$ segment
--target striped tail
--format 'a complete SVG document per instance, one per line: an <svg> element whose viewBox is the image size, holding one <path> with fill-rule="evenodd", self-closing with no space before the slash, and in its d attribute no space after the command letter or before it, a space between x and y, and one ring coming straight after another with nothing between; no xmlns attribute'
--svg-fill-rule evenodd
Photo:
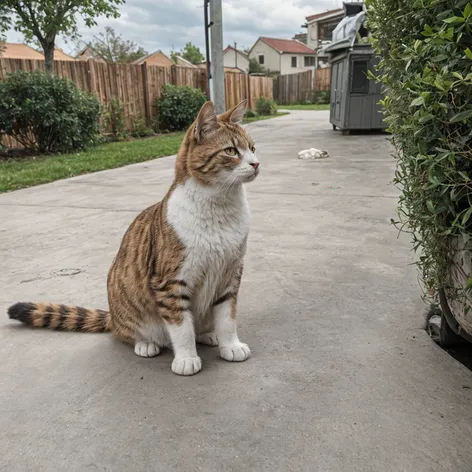
<svg viewBox="0 0 472 472"><path fill-rule="evenodd" d="M95 332L101 332L110 331L110 316L109 312L98 310L91 310L79 307L56 304L28 303L16 303L8 309L9 318L17 320L29 326L37 328L44 328L68 331Z"/></svg>

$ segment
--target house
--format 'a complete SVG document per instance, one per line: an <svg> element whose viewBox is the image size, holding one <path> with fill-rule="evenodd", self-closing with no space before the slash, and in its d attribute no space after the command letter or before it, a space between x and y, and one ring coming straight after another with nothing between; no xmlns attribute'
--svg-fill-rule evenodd
<svg viewBox="0 0 472 472"><path fill-rule="evenodd" d="M106 62L104 58L98 55L88 46L87 46L81 50L76 57L76 60L85 61L92 60L105 63Z"/></svg>
<svg viewBox="0 0 472 472"><path fill-rule="evenodd" d="M139 59L132 62L132 64L139 65L144 64L145 62L149 65L154 65L164 67L169 67L173 65L172 60L161 51L159 50L152 53L142 57Z"/></svg>
<svg viewBox="0 0 472 472"><path fill-rule="evenodd" d="M229 45L223 52L224 56L224 64L225 68L238 69L243 72L248 73L249 71L249 59L247 55L241 51Z"/></svg>
<svg viewBox="0 0 472 472"><path fill-rule="evenodd" d="M7 59L31 59L44 60L43 54L37 51L31 47L25 44L15 43L4 43L0 52L0 57Z"/></svg>
<svg viewBox="0 0 472 472"><path fill-rule="evenodd" d="M307 44L307 33L296 33L292 39L299 41L305 44Z"/></svg>
<svg viewBox="0 0 472 472"><path fill-rule="evenodd" d="M44 60L44 56L42 52L40 52L29 46L25 44L17 43L4 43L0 52L0 57L7 59L29 59ZM76 61L73 57L63 52L63 50L57 47L54 52L54 60L69 61Z"/></svg>
<svg viewBox="0 0 472 472"><path fill-rule="evenodd" d="M317 52L316 68L327 66L328 56L322 49L329 45L332 41L332 35L334 30L343 19L347 16L351 16L361 8L362 9L363 2L352 2L348 3L344 2L343 8L330 10L306 17L306 24L302 26L307 28L307 45Z"/></svg>
<svg viewBox="0 0 472 472"><path fill-rule="evenodd" d="M261 66L272 72L278 72L283 75L296 73L311 69L315 66L316 60L316 53L315 51L299 41L291 39L280 39L263 37L259 37L256 42L249 51L249 59L256 59Z"/></svg>
<svg viewBox="0 0 472 472"><path fill-rule="evenodd" d="M176 55L175 58L176 62L174 63L179 66L196 68L198 66L196 66L189 61L178 55Z"/></svg>

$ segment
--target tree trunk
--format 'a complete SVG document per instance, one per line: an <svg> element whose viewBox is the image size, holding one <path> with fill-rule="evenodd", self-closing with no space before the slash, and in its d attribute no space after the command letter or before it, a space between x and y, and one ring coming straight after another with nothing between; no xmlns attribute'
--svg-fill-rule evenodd
<svg viewBox="0 0 472 472"><path fill-rule="evenodd" d="M45 72L49 75L54 77L54 41L51 43L45 43L43 44L43 48L45 60Z"/></svg>

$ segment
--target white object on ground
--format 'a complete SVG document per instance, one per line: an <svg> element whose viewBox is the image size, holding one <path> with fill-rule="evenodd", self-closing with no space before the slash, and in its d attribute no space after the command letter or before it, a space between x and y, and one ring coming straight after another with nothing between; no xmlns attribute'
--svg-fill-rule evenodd
<svg viewBox="0 0 472 472"><path fill-rule="evenodd" d="M324 150L320 150L315 148L311 148L309 149L300 151L298 154L298 158L301 159L318 159L330 157L328 151Z"/></svg>

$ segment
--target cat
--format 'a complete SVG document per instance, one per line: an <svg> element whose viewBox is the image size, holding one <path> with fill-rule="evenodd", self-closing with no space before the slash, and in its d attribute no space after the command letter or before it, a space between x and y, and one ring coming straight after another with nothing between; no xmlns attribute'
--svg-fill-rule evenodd
<svg viewBox="0 0 472 472"><path fill-rule="evenodd" d="M32 303L17 303L8 309L9 317L34 327L87 332L99 332L110 331L121 340L133 345L136 354L143 357L156 357L164 347L172 347L174 354L171 369L177 375L193 375L201 370L202 364L196 349L196 343L219 347L220 356L227 361L245 361L250 355L250 348L238 339L236 318L237 302L250 223L250 212L243 184L254 181L260 171L254 141L240 125L246 111L246 100L220 115L216 115L213 103L209 101L202 106L197 117L186 133L176 159L174 181L162 200L139 214L126 231L108 274L107 284L109 311L97 310L54 304Z"/></svg>

